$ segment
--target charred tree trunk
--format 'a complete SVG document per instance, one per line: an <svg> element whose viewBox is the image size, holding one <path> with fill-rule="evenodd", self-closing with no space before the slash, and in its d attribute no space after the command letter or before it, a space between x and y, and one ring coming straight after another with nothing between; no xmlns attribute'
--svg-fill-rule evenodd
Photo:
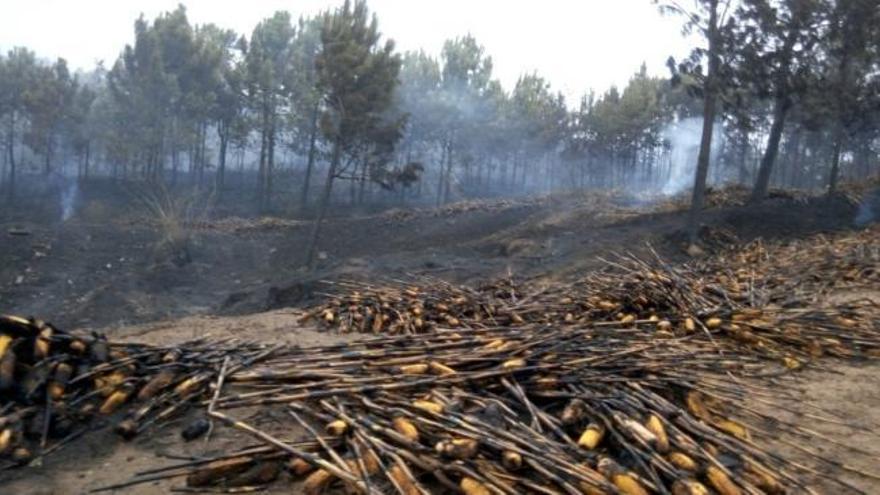
<svg viewBox="0 0 880 495"><path fill-rule="evenodd" d="M11 203L14 200L16 187L16 165L14 153L15 126L16 122L14 110L10 112L10 121L8 135L8 142L7 146L8 152L8 159L10 167L9 171L8 192L8 198Z"/></svg>
<svg viewBox="0 0 880 495"><path fill-rule="evenodd" d="M449 146L448 141L443 143L441 154L440 165L438 177L438 181L437 196L436 205L441 206L443 199L443 191L445 174L446 160L446 156L448 152Z"/></svg>
<svg viewBox="0 0 880 495"><path fill-rule="evenodd" d="M229 126L228 122L220 122L217 129L220 142L218 157L218 165L216 183L218 193L222 193L225 181L225 177L228 145L229 137Z"/></svg>
<svg viewBox="0 0 880 495"><path fill-rule="evenodd" d="M48 177L52 171L51 161L52 155L52 141L51 134L50 132L46 139L45 145L44 162L44 175Z"/></svg>
<svg viewBox="0 0 880 495"><path fill-rule="evenodd" d="M843 128L839 128L836 132L832 151L831 162L832 160L827 191L829 195L835 193L839 182L840 166L840 161L844 136Z"/></svg>
<svg viewBox="0 0 880 495"><path fill-rule="evenodd" d="M368 174L368 164L366 159L364 159L362 166L361 174L359 179L360 181L358 195L358 204L363 206L365 195L365 189L367 184Z"/></svg>
<svg viewBox="0 0 880 495"><path fill-rule="evenodd" d="M204 186L204 175L207 163L207 133L208 123L206 121L201 123L200 127L199 150L199 186L200 188Z"/></svg>
<svg viewBox="0 0 880 495"><path fill-rule="evenodd" d="M443 182L444 189L443 200L443 204L446 204L450 202L451 194L451 182L452 178L453 158L453 145L450 141L449 150L446 157L447 163L445 176Z"/></svg>
<svg viewBox="0 0 880 495"><path fill-rule="evenodd" d="M317 248L321 227L328 208L332 190L333 183L340 160L341 154L341 144L338 137L334 142L330 165L320 201L317 218L314 223L307 253L306 264L309 270L315 270L317 263Z"/></svg>
<svg viewBox="0 0 880 495"><path fill-rule="evenodd" d="M774 106L774 115L769 137L767 147L763 156L756 181L751 195L750 202L755 203L759 202L765 198L767 194L773 169L778 153L780 143L783 132L786 119L790 107L790 103L786 97L781 96L776 99Z"/></svg>
<svg viewBox="0 0 880 495"><path fill-rule="evenodd" d="M83 175L85 179L88 179L90 174L90 169L91 147L91 140L87 141L86 142L84 154L84 162Z"/></svg>
<svg viewBox="0 0 880 495"><path fill-rule="evenodd" d="M309 146L306 169L300 201L300 210L303 211L307 208L311 177L315 160L318 125L319 107L317 101L313 108L310 126Z"/></svg>
<svg viewBox="0 0 880 495"><path fill-rule="evenodd" d="M795 178L798 174L798 169L800 165L800 154L801 142L803 130L797 126L790 137L790 141L787 146L787 153L786 161L787 161L785 173L782 178L782 183L784 187L794 187L795 183Z"/></svg>
<svg viewBox="0 0 880 495"><path fill-rule="evenodd" d="M267 148L266 115L264 109L263 124L261 131L261 141L258 171L258 178L256 196L259 209L262 209L264 198L264 189L266 169L267 153Z"/></svg>
<svg viewBox="0 0 880 495"><path fill-rule="evenodd" d="M711 155L711 150L714 128L714 121L716 113L717 97L716 79L720 63L718 32L718 0L711 0L710 5L710 14L708 35L709 57L708 69L705 83L702 133L695 178L691 207L688 222L688 233L691 244L698 240L699 219L705 200L705 191Z"/></svg>
<svg viewBox="0 0 880 495"><path fill-rule="evenodd" d="M274 175L276 134L277 117L273 104L272 109L268 139L268 154L266 170L265 183L264 202L263 209L266 210L271 207Z"/></svg>

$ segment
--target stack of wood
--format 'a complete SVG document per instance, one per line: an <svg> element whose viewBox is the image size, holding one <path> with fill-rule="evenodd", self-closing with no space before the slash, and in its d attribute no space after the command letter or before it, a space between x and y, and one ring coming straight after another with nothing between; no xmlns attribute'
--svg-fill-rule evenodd
<svg viewBox="0 0 880 495"><path fill-rule="evenodd" d="M300 493L315 494L341 487L356 493L464 493L468 494L569 493L601 494L698 493L744 494L811 493L800 477L804 471L761 446L768 436L784 433L810 438L810 427L779 420L777 412L761 413L751 404L787 396L787 390L729 379L767 371L771 364L746 348L721 350L707 341L690 337L658 337L653 322L611 323L561 326L531 325L443 329L414 338L408 335L381 336L354 343L311 349L282 349L249 370L220 374L212 398L205 398L209 417L254 437L262 444L240 451L142 473L130 482L147 482L162 478L182 478L190 487L253 488L282 476L293 481ZM242 418L255 409L274 410L273 417L288 416L289 424L275 430L262 429ZM816 461L826 471L852 469L816 453ZM306 437L289 438L290 430L305 430Z"/></svg>
<svg viewBox="0 0 880 495"><path fill-rule="evenodd" d="M773 244L757 241L744 245L732 245L715 256L677 266L665 263L657 256L648 261L623 255L607 263L607 269L589 273L576 282L536 285L506 279L474 289L432 280L421 286L393 281L381 286L358 283L339 283L329 302L308 312L305 320L317 320L323 327L344 332L417 334L446 329L477 329L501 326L544 325L586 325L598 322L653 325L658 337L685 337L706 340L718 345L749 346L755 352L791 366L826 354L842 357L880 355L880 350L870 337L877 331L877 304L869 299L849 298L827 305L828 296L838 292L856 293L880 286L880 252L875 244L880 230L876 229L828 236L820 235L807 240Z"/></svg>
<svg viewBox="0 0 880 495"><path fill-rule="evenodd" d="M126 438L130 438L157 422L164 421L188 410L204 393L220 362L228 358L233 359L233 369L245 366L265 353L265 348L231 342L192 342L169 348L109 342L100 335L72 335L37 319L0 315L0 457L6 460L5 468L22 464L51 453L87 431L94 418L115 418L117 431Z"/></svg>

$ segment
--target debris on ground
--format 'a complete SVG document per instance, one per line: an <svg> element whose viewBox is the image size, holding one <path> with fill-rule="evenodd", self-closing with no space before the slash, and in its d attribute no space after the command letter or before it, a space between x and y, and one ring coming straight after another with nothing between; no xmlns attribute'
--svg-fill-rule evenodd
<svg viewBox="0 0 880 495"><path fill-rule="evenodd" d="M195 410L203 413L183 430L184 439L205 437L222 424L253 437L257 443L236 451L153 469L114 487L179 477L191 489L253 491L283 476L297 481L301 493L319 493L337 486L362 493L582 493L593 494L704 493L739 494L814 493L804 479L820 475L858 493L838 472L877 478L877 473L855 471L850 464L803 446L815 466L789 462L763 445L783 432L808 441L815 440L810 426L786 421L752 406L757 402L783 407L777 399L794 399L779 377L807 367L821 367L823 355L860 360L880 356L878 305L865 299L834 304L823 297L836 290L878 285L880 258L876 249L878 229L776 244L756 242L679 266L623 255L578 281L537 286L508 279L474 289L426 279L422 284L342 284L332 302L308 312L309 319L331 330L376 334L363 340L312 348L221 340L197 340L169 347L106 341L102 336L67 333L39 320L5 316L0 322L0 453L10 467L38 460L88 432L97 418L109 418L122 438L132 438ZM287 419L278 431L257 427L243 412L271 408ZM307 432L293 439L291 431Z"/></svg>

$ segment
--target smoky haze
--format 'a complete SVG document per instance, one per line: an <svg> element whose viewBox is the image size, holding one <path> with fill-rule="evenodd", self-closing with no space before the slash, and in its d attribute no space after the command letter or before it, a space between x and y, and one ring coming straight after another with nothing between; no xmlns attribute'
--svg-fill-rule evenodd
<svg viewBox="0 0 880 495"><path fill-rule="evenodd" d="M676 18L660 17L651 2L642 0L622 0L611 2L556 0L540 2L508 2L501 8L496 3L459 0L410 2L395 0L372 0L370 6L379 16L383 34L395 40L401 50L423 50L436 56L447 39L471 33L483 43L493 56L497 76L510 89L521 74L532 71L542 73L573 102L589 89L601 91L614 84L624 85L633 69L645 61L653 74L664 74L666 57L686 52L691 44L680 36L680 23ZM245 3L204 0L151 0L147 1L87 0L72 2L61 0L7 0L0 21L0 49L5 51L14 46L27 46L46 58L65 57L74 69L90 70L98 60L110 68L126 43L132 43L132 23L142 13L148 20L184 4L193 23L212 23L247 35L260 20L277 11L289 10L294 17L316 15L341 3L333 0L256 0Z"/></svg>
<svg viewBox="0 0 880 495"><path fill-rule="evenodd" d="M2 176L9 198L31 178L54 176L76 178L73 184L35 180L32 187L51 188L60 220L75 218L85 179L157 184L176 192L192 190L247 213L277 213L306 218L332 213L417 205L440 205L466 199L520 196L578 190L617 190L645 196L682 194L693 187L704 119L701 51L689 57L702 40L680 35L682 18L663 15L648 1L515 3L501 8L489 2L355 2L344 16L339 2L307 0L291 12L286 2L264 1L243 6L195 0L186 4L91 1L74 5L68 2L21 2L0 20L0 44L12 48L3 55L8 94L17 95L1 123L6 140ZM865 44L851 93L864 98L837 102L823 81L834 81L834 64L818 65L835 32L819 32L828 42L814 41L812 62L828 76L775 103L768 100L766 72L773 71L773 42L728 56L732 84L717 115L708 164L709 185L754 185L765 175L767 187L823 188L833 181L871 176L877 156L877 119L869 98L878 83L877 45ZM379 23L375 38L345 40L367 57L355 65L325 49L326 17L365 25L373 14ZM745 61L766 60L765 72L751 73ZM828 109L864 104L844 118ZM742 37L757 31L744 16ZM791 109L781 122L775 107ZM40 16L44 8L55 9L50 20Z"/></svg>

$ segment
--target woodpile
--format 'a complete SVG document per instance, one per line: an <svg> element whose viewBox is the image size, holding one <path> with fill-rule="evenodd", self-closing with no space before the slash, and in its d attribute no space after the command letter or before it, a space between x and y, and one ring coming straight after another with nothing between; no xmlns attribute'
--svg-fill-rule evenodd
<svg viewBox="0 0 880 495"><path fill-rule="evenodd" d="M327 303L308 312L306 319L341 332L417 334L446 329L532 325L586 325L598 322L631 325L638 323L653 325L659 337L684 337L707 338L717 345L750 346L757 353L790 364L829 354L840 357L880 355L876 342L870 338L876 330L876 304L869 300L852 300L834 305L820 304L836 292L854 293L880 287L880 250L877 246L878 228L783 243L754 242L744 245L731 244L714 256L677 266L662 262L658 255L648 262L628 255L607 263L607 269L590 273L573 283L535 286L503 280L477 288L456 286L434 279L421 286L392 281L381 286L359 283L335 283L336 292Z"/></svg>
<svg viewBox="0 0 880 495"><path fill-rule="evenodd" d="M221 342L204 343L199 340L168 348L110 342L98 335L72 335L40 320L10 316L0 316L0 456L5 462L2 467L12 467L49 454L88 431L90 423L97 418L116 418L116 432L126 438L132 438L152 425L176 416L191 408L207 389L215 368L225 359L233 359L231 369L240 369L268 352L261 347Z"/></svg>
<svg viewBox="0 0 880 495"><path fill-rule="evenodd" d="M872 357L880 350L877 304L862 300L819 303L822 294L877 283L876 230L793 245L753 244L680 267L623 256L575 283L537 286L506 281L478 288L459 287L431 280L417 287L406 284L379 286L342 284L337 297L308 315L327 329L376 334L343 344L311 348L226 341L193 341L169 348L109 342L99 337L68 334L36 320L7 317L0 320L2 393L0 413L0 454L12 466L49 453L86 431L93 417L111 418L122 437L130 438L185 412L202 411L203 417L186 428L193 439L222 424L254 438L255 443L236 451L147 470L118 487L164 479L179 479L187 490L250 492L282 478L293 481L295 492L520 494L752 494L815 493L804 480L816 476L832 479L841 489L858 493L839 473L875 477L809 446L816 438L812 426L781 419L789 393L782 376L806 366L822 366L819 356ZM815 464L793 463L766 447L768 439L785 435L804 443L795 445ZM286 420L282 431L268 430L251 421L249 411L265 409ZM755 404L772 406L770 413Z"/></svg>

